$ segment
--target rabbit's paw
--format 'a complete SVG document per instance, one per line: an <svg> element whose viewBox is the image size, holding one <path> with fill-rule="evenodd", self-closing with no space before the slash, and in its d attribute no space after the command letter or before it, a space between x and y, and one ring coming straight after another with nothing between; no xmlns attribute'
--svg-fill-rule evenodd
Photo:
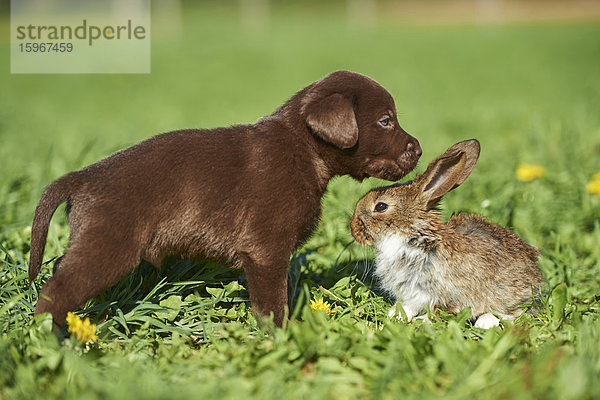
<svg viewBox="0 0 600 400"><path fill-rule="evenodd" d="M493 327L497 327L500 326L500 320L497 318L491 313L486 313L481 315L477 318L477 319L474 326L478 328L485 329L489 329Z"/></svg>
<svg viewBox="0 0 600 400"><path fill-rule="evenodd" d="M418 319L427 318L427 315L425 315L420 317L416 317L418 311L408 306L403 307L398 305L397 303L391 307L387 315L391 318L395 317L400 320L406 322L411 322L418 318ZM406 321L403 317L403 314L401 310L404 310L404 314L406 314Z"/></svg>
<svg viewBox="0 0 600 400"><path fill-rule="evenodd" d="M432 321L429 319L427 314L426 314L413 318L413 321L420 320L426 323L432 324Z"/></svg>

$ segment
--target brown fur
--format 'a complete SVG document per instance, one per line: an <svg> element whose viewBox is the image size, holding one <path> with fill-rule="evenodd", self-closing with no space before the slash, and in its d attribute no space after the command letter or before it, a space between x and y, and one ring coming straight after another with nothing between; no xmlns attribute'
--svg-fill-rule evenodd
<svg viewBox="0 0 600 400"><path fill-rule="evenodd" d="M398 179L413 169L421 153L418 142L398 125L393 98L385 89L368 77L347 71L337 71L301 90L272 114L253 124L206 130L181 130L156 136L55 181L46 188L36 209L32 229L29 279L33 280L40 271L49 222L59 203L67 201L71 231L70 243L53 277L48 280L41 291L35 313L51 312L56 323L61 325L67 312L77 308L90 298L114 284L144 259L159 267L164 256L173 255L188 259L214 259L246 271L253 308L262 314L274 313L274 322L281 325L287 300L287 271L290 254L315 230L320 214L320 200L332 176L348 174L359 180L371 176L392 180ZM384 127L378 122L386 115L390 117L389 125Z"/></svg>
<svg viewBox="0 0 600 400"><path fill-rule="evenodd" d="M382 279L382 285L395 296L408 298L416 293L426 293L431 307L442 307L454 312L468 306L472 308L473 316L494 312L510 315L519 314L519 305L530 301L543 285L543 278L537 263L538 251L526 243L510 230L490 222L482 216L461 214L453 216L448 223L444 224L436 205L444 194L461 184L468 176L475 165L479 154L479 143L472 139L453 146L429 165L425 173L416 177L413 182L374 189L365 195L358 203L351 221L352 234L359 243L376 246L380 254L376 272ZM396 242L398 249L384 247L393 247Z"/></svg>

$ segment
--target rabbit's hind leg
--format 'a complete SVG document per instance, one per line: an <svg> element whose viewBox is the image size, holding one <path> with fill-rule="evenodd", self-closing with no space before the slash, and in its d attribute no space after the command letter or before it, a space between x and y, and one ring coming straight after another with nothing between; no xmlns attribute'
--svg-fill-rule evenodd
<svg viewBox="0 0 600 400"><path fill-rule="evenodd" d="M478 317L474 325L475 327L483 329L489 329L493 327L498 327L500 324L500 320L491 313L484 313Z"/></svg>

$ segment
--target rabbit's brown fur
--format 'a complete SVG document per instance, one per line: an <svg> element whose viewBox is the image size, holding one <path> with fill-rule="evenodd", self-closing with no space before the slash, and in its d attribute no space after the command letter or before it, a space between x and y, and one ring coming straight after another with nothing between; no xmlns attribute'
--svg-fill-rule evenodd
<svg viewBox="0 0 600 400"><path fill-rule="evenodd" d="M474 317L496 312L507 317L518 315L521 311L520 305L529 302L542 286L544 280L537 264L538 251L509 230L490 222L482 216L457 214L445 225L436 206L442 195L461 184L473 169L479 154L479 143L472 139L453 146L431 163L425 173L416 177L413 182L374 189L365 195L358 203L351 221L352 233L359 243L376 246L377 252L376 274L384 287L401 303L409 319L422 312L426 306L444 308L454 313L469 305ZM482 328L490 325L481 321Z"/></svg>

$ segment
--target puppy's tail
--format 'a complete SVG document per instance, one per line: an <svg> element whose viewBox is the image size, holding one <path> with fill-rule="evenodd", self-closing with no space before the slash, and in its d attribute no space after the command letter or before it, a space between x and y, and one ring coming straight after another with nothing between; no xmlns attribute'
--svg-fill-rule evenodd
<svg viewBox="0 0 600 400"><path fill-rule="evenodd" d="M68 200L73 190L79 183L80 174L77 171L66 175L56 180L46 187L36 208L32 224L31 235L30 259L28 275L31 283L40 272L47 237L48 229L52 216L59 205Z"/></svg>

